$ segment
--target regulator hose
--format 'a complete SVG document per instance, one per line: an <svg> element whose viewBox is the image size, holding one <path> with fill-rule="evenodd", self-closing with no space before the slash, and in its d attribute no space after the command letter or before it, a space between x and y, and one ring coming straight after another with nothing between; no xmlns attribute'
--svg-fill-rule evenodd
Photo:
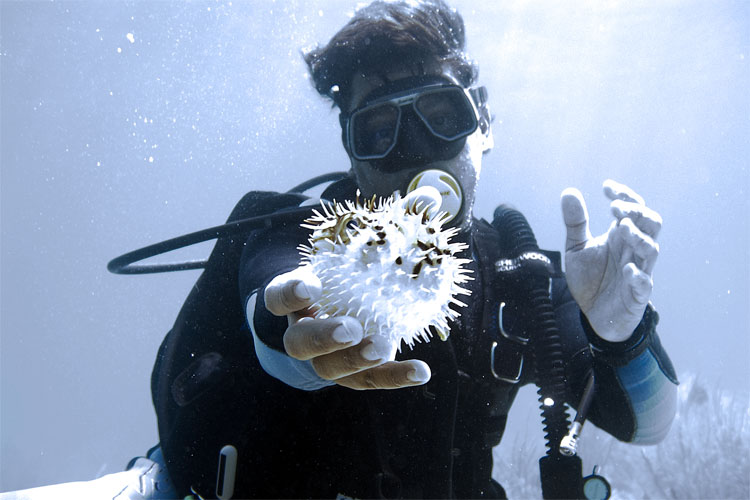
<svg viewBox="0 0 750 500"><path fill-rule="evenodd" d="M136 264L137 262L206 241L245 233L251 230L266 227L270 227L274 224L299 221L299 217L309 212L310 208L293 208L277 211L279 212L234 221L170 239L128 252L113 259L106 265L109 271L116 274L151 274L186 270L203 269L207 266L207 260L194 260L181 262L149 264ZM295 193L300 194L309 189L324 183L340 181L348 176L348 172L333 172L314 177L288 190L286 194Z"/></svg>
<svg viewBox="0 0 750 500"><path fill-rule="evenodd" d="M136 264L137 262L202 242L245 233L254 229L271 228L274 224L296 222L312 212L310 207L295 208L282 210L275 213L247 218L194 232L157 243L123 254L113 259L108 263L107 268L113 274L150 274L206 268L207 260L198 260L170 263L146 264Z"/></svg>
<svg viewBox="0 0 750 500"><path fill-rule="evenodd" d="M518 211L508 205L501 205L495 210L492 224L501 236L503 254L512 257L495 264L498 271L519 276L514 283L529 302L533 313L530 334L535 376L547 449L546 455L539 460L543 498L582 498L582 465L579 456L565 456L560 453L559 445L570 425L569 416L565 405L566 389L562 344L549 292L551 277L554 271L551 261L540 251L534 234L525 217Z"/></svg>

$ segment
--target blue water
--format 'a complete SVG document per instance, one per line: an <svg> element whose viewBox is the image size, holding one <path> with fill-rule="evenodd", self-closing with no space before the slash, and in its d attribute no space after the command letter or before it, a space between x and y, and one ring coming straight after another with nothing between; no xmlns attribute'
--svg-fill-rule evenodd
<svg viewBox="0 0 750 500"><path fill-rule="evenodd" d="M194 272L144 277L113 276L104 269L108 260L130 249L222 222L238 199L250 189L283 190L315 174L348 168L340 142L337 113L310 88L299 52L302 47L325 41L347 20L355 0L276 2L2 2L0 59L2 84L2 247L0 491L89 478L122 469L131 457L142 454L158 440L150 398L149 377L156 350L198 274ZM566 186L577 186L587 198L594 232L605 231L610 221L600 183L609 176L635 187L664 218L653 300L661 314L660 335L680 373L695 373L704 381L747 395L750 346L749 244L750 72L750 5L747 1L619 2L453 2L465 16L470 54L481 63L480 82L489 87L496 147L484 163L476 215L489 218L498 202L511 202L527 214L542 247L559 249L565 241L558 196ZM512 415L508 439L526 430ZM202 246L176 256L204 257L210 247ZM535 414L532 397L516 412Z"/></svg>

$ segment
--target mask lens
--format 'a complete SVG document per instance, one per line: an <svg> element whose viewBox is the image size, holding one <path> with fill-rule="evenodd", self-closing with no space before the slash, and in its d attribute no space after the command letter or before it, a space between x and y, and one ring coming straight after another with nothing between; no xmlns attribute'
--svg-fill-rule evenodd
<svg viewBox="0 0 750 500"><path fill-rule="evenodd" d="M423 94L415 101L414 108L433 134L445 140L453 140L469 134L475 130L477 125L476 117L472 107L465 94L459 88L448 88Z"/></svg>
<svg viewBox="0 0 750 500"><path fill-rule="evenodd" d="M385 103L362 109L351 116L352 145L356 156L363 159L370 158L377 158L386 156L395 143L400 114L399 106L389 103Z"/></svg>

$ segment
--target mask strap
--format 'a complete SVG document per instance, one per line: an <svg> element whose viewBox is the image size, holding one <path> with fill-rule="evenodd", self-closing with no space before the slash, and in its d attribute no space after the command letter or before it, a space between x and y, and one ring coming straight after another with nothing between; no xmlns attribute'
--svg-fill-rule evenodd
<svg viewBox="0 0 750 500"><path fill-rule="evenodd" d="M479 113L479 127L483 135L482 148L483 152L489 152L494 146L494 138L491 129L491 123L492 119L488 103L488 93L485 86L480 86L469 90L470 93Z"/></svg>

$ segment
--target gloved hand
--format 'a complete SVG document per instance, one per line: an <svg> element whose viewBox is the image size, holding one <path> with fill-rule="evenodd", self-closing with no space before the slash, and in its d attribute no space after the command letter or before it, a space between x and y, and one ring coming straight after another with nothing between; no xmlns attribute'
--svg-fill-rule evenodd
<svg viewBox="0 0 750 500"><path fill-rule="evenodd" d="M430 379L430 370L427 364L419 360L388 361L391 345L380 337L363 337L362 325L355 319L347 316L316 319L312 317L314 312L310 307L320 296L322 287L319 279L311 271L309 266L302 266L292 271L279 275L271 281L265 290L266 308L275 315L287 315L290 324L283 337L286 354L298 360L311 360L315 372L322 378L353 389L392 389L423 384Z"/></svg>
<svg viewBox="0 0 750 500"><path fill-rule="evenodd" d="M610 206L615 219L606 233L594 238L589 230L589 217L582 194L575 187L564 190L561 197L562 211L567 230L565 261L567 282L572 295L586 316L595 332L604 339L611 342L625 341L631 336L642 317L653 287L652 273L660 249L655 240L661 228L662 220L659 214L646 206L643 198L630 188L612 180L606 180L603 185L605 195L612 201Z"/></svg>
<svg viewBox="0 0 750 500"><path fill-rule="evenodd" d="M303 266L275 277L265 289L264 298L267 309L275 315L288 317L289 325L283 339L286 352L289 356L303 361L310 360L317 375L322 378L353 389L392 389L424 384L431 378L430 366L420 360L391 361L392 345L381 337L364 337L362 326L355 318L349 317L314 318L314 311L311 307L323 292L321 282L308 266ZM422 187L404 197L414 204L424 203L433 210L440 206L441 194L433 187Z"/></svg>

